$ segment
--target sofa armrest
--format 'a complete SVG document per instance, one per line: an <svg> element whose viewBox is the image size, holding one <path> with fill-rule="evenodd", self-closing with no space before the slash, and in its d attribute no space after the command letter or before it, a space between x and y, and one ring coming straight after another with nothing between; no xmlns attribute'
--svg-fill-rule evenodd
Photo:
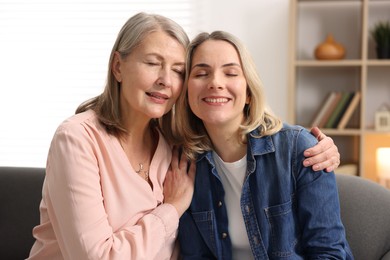
<svg viewBox="0 0 390 260"><path fill-rule="evenodd" d="M346 230L347 239L351 247L353 253L356 260L381 259L389 259L387 258L380 258L384 255L389 258L390 244L390 191L376 183L361 177L338 174L336 174L336 178L339 192L341 212L341 217Z"/></svg>

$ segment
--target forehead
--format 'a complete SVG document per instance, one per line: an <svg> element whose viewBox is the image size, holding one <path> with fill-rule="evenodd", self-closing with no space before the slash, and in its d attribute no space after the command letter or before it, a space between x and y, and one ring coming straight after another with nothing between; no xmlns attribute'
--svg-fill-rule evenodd
<svg viewBox="0 0 390 260"><path fill-rule="evenodd" d="M136 48L136 52L140 51L144 53L154 53L169 57L179 61L184 62L185 58L185 47L177 40L173 37L167 34L166 32L160 30L153 32L149 33L140 43Z"/></svg>
<svg viewBox="0 0 390 260"><path fill-rule="evenodd" d="M195 50L193 56L192 63L204 62L209 63L213 63L218 61L218 63L232 63L232 62L236 63L241 64L238 52L232 44L226 41L222 40L207 40L198 46Z"/></svg>

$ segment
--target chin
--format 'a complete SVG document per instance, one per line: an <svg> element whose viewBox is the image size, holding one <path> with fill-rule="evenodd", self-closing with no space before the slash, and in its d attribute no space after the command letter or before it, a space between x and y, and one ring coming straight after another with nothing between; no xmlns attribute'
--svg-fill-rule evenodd
<svg viewBox="0 0 390 260"><path fill-rule="evenodd" d="M165 115L165 114L169 112L170 111L150 111L152 112L148 113L149 117L152 118L157 119L155 118L160 118Z"/></svg>

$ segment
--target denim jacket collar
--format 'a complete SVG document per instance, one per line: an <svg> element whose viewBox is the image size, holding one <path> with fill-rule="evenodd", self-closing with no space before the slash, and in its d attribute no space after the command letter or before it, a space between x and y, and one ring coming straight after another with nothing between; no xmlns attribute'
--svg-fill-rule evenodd
<svg viewBox="0 0 390 260"><path fill-rule="evenodd" d="M247 140L248 144L247 149L247 172L250 173L254 172L255 168L256 161L255 160L255 156L275 152L275 147L271 136L267 136L259 137L259 130L255 128L251 133L247 134ZM212 156L212 151L206 151L198 157L197 162L201 161L205 158L215 169L215 165ZM215 176L218 177L220 176Z"/></svg>

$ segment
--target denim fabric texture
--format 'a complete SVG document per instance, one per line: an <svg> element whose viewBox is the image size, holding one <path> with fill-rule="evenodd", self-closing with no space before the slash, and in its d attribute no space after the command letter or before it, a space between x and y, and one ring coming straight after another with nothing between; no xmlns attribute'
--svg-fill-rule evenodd
<svg viewBox="0 0 390 260"><path fill-rule="evenodd" d="M316 140L309 131L301 127L284 124L283 128L277 133L271 136L257 138L258 131L254 131L248 135L247 166L247 175L244 181L241 198L241 209L254 259L353 259L349 246L346 240L344 227L341 221L338 194L334 173L322 171L315 172L310 167L303 167L304 150L316 144ZM229 235L227 213L224 201L224 190L215 166L211 152L206 152L198 157L194 196L189 208L180 219L179 230L179 239L181 247L181 252L184 259L232 259L232 247Z"/></svg>

